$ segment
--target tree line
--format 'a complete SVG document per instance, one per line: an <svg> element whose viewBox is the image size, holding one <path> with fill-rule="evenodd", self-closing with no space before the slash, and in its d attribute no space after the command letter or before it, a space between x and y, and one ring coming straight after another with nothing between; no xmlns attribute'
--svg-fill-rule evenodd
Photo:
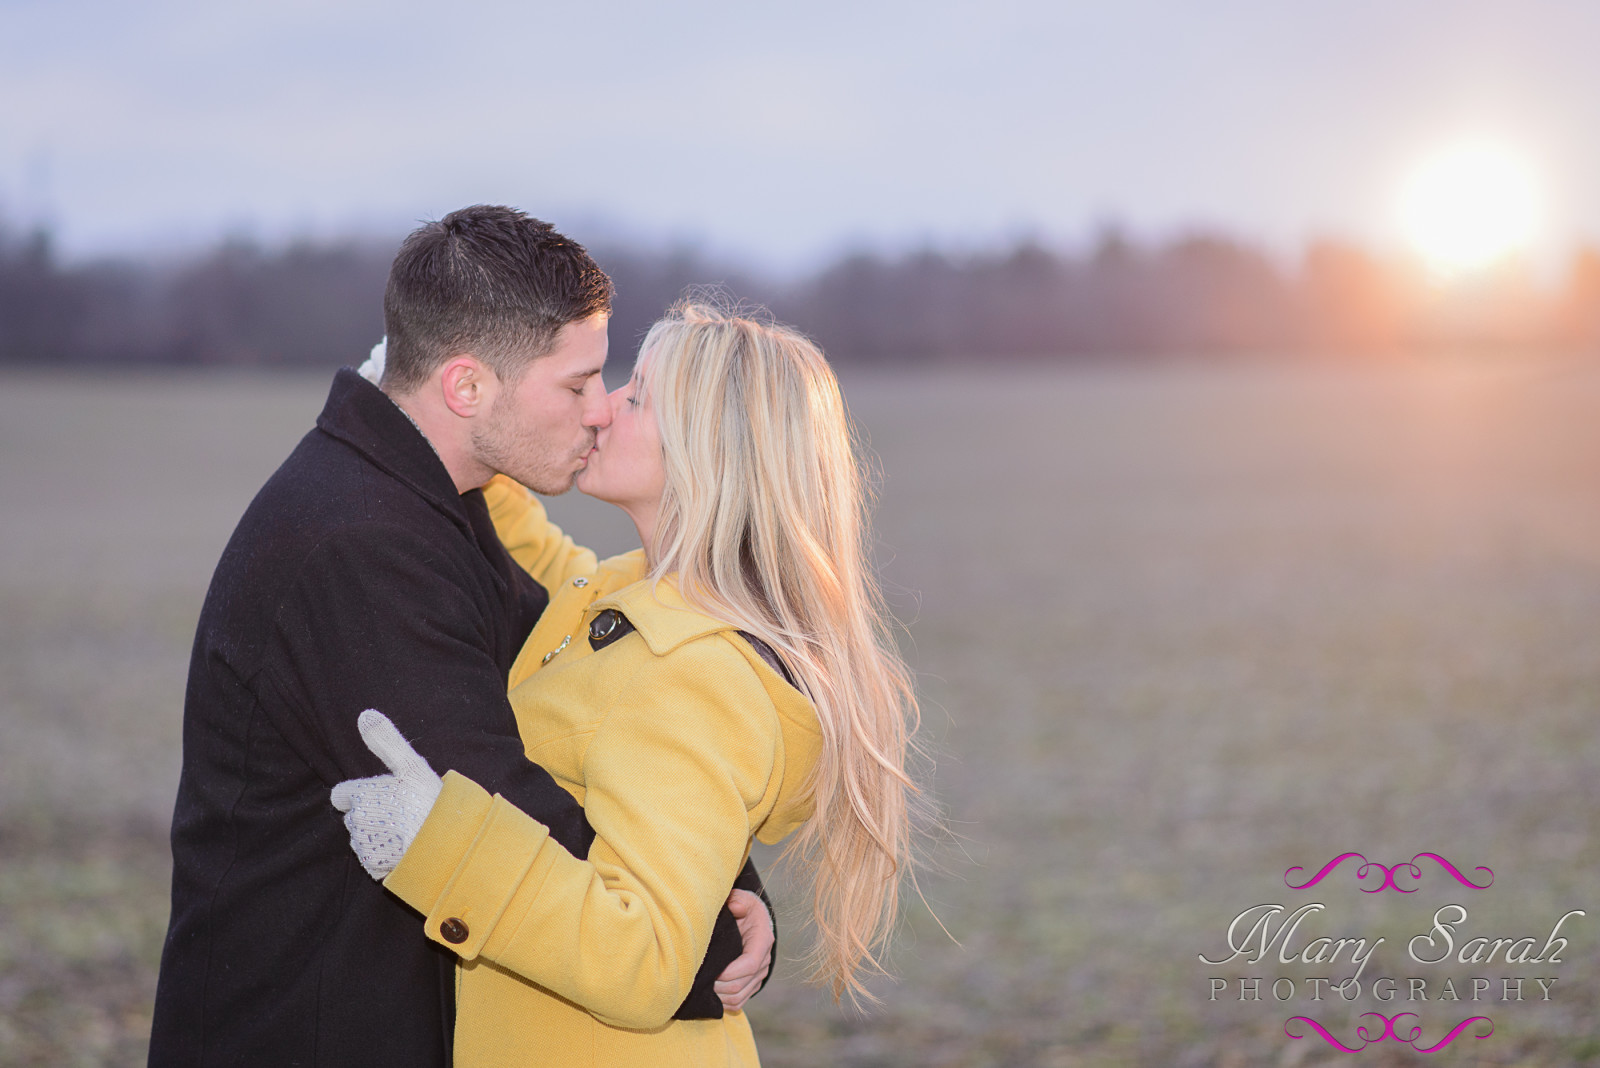
<svg viewBox="0 0 1600 1068"><path fill-rule="evenodd" d="M715 284L806 330L840 361L944 361L1266 353L1377 354L1435 347L1600 349L1600 251L1580 251L1557 285L1536 285L1526 267L1513 263L1456 284L1442 285L1417 263L1374 256L1353 245L1321 242L1287 265L1247 243L1208 233L1143 244L1109 229L1089 249L1074 253L1024 241L1002 251L959 254L930 250L898 255L859 253L842 257L808 277L783 283L688 252L600 246L590 249L617 283L612 339L618 354L630 350L652 320L690 285ZM0 228L0 362L37 364L336 365L358 362L382 333L381 296L394 245L372 241L297 242L276 249L237 239L173 261L108 260L69 264L56 254L49 232Z"/></svg>

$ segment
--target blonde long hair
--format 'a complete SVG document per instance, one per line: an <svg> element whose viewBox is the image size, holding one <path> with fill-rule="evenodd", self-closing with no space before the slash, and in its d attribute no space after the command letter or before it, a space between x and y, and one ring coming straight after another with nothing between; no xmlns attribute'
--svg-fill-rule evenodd
<svg viewBox="0 0 1600 1068"><path fill-rule="evenodd" d="M808 959L810 980L829 984L835 997L872 1000L860 976L883 971L880 960L898 909L899 880L910 868L911 812L918 791L906 773L907 754L920 717L910 674L899 655L867 556L867 492L838 383L819 348L792 328L692 300L679 303L649 331L639 351L639 385L655 408L667 473L651 548L652 576L675 574L688 602L761 638L778 652L810 699L820 722L824 746L810 786L815 810L783 856L810 884L816 942Z"/></svg>

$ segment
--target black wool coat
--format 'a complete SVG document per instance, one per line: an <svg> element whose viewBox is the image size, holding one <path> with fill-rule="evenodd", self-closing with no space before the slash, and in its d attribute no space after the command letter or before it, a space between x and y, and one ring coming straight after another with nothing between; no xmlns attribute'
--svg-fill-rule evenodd
<svg viewBox="0 0 1600 1068"><path fill-rule="evenodd" d="M454 957L424 935L417 915L361 869L328 791L341 780L386 772L359 737L356 717L369 706L384 712L436 770L456 769L545 823L567 850L584 857L594 837L579 806L542 768L526 760L505 688L510 665L548 600L546 591L509 558L493 530L481 492L459 493L426 439L382 392L348 369L338 373L318 422L252 501L218 564L197 628L185 703L182 772L174 814L172 910L160 971L150 1051L151 1065L449 1065L454 1015ZM740 949L727 911L690 1001L710 1009L680 1015L721 1015L709 982Z"/></svg>

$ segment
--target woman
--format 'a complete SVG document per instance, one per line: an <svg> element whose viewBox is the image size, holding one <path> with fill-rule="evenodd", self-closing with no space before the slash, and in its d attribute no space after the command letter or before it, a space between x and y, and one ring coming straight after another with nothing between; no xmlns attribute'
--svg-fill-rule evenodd
<svg viewBox="0 0 1600 1068"><path fill-rule="evenodd" d="M863 492L838 385L817 347L792 330L691 303L679 306L648 333L631 381L613 394L613 414L577 483L583 491L625 509L645 548L594 567L547 523L536 500L503 482L490 488L492 511L509 549L552 588L552 601L512 672L512 699L528 754L584 803L597 837L586 861L568 855L529 817L452 772L386 886L428 916L427 933L462 957L455 1053L460 1064L755 1064L756 1054L745 1017L672 1022L706 948L714 919L755 838L771 843L795 833L786 856L810 883L815 934L810 977L856 998L896 915L897 880L908 862L910 784L903 766L917 711L906 671L889 639L866 561Z"/></svg>

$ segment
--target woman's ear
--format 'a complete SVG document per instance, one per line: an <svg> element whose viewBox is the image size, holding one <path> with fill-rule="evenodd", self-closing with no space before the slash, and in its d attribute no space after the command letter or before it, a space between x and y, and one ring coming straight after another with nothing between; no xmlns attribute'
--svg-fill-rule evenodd
<svg viewBox="0 0 1600 1068"><path fill-rule="evenodd" d="M492 405L499 387L498 379L492 370L469 353L451 357L442 367L440 374L440 388L444 404L456 416L469 419L489 410Z"/></svg>

